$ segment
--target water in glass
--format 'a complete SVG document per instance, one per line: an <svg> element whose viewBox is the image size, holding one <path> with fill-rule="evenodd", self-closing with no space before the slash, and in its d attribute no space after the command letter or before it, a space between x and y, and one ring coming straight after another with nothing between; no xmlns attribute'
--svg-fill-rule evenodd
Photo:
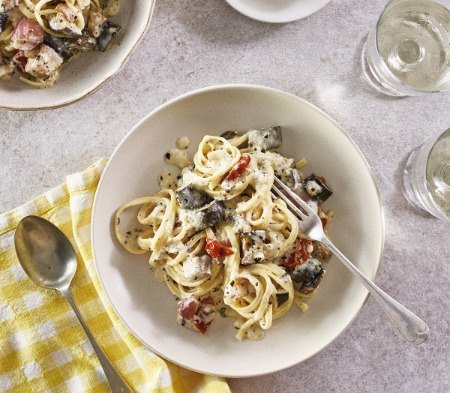
<svg viewBox="0 0 450 393"><path fill-rule="evenodd" d="M438 91L450 81L450 11L436 2L416 0L399 3L389 8L383 16L377 32L378 48L382 58L391 72L398 78L411 87L426 91Z"/></svg>
<svg viewBox="0 0 450 393"><path fill-rule="evenodd" d="M450 88L450 0L393 0L387 6L381 16L375 29L371 31L366 41L363 51L363 66L366 76L378 90L390 95L415 95L444 90Z"/></svg>
<svg viewBox="0 0 450 393"><path fill-rule="evenodd" d="M418 206L425 209L437 217L446 220L450 220L450 129L437 138L433 138L414 150L410 155L404 170L404 189L407 199Z"/></svg>

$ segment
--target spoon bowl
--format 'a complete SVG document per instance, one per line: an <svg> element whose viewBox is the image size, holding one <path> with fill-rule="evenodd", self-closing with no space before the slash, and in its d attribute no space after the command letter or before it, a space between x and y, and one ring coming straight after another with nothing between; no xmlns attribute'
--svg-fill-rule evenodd
<svg viewBox="0 0 450 393"><path fill-rule="evenodd" d="M20 262L23 268L31 279L37 284L46 288L56 289L60 291L66 290L69 286L75 274L77 267L76 253L71 243L61 230L50 222L40 217L34 216L29 216L21 220L17 227L14 239L16 251Z"/></svg>

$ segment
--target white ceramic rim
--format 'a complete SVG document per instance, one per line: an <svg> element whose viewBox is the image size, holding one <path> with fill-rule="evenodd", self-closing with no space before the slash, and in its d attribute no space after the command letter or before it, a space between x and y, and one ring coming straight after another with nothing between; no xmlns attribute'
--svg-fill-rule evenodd
<svg viewBox="0 0 450 393"><path fill-rule="evenodd" d="M0 108L16 111L23 111L46 110L59 108L79 101L98 90L110 79L119 72L129 59L132 54L143 38L150 26L156 1L154 0L148 0L152 2L147 21L139 34L138 38L126 55L124 55L116 67L110 71L106 73L104 77L95 85L86 91L82 92L70 99L53 104L43 105L32 105L24 106L0 104Z"/></svg>
<svg viewBox="0 0 450 393"><path fill-rule="evenodd" d="M213 90L242 88L263 90L283 95L298 100L311 107L333 122L358 152L364 163L373 183L374 189L376 190L378 205L380 213L381 237L380 254L377 268L374 273L373 280L375 279L379 271L382 261L384 251L385 239L385 227L384 210L377 184L375 181L373 173L366 159L357 145L343 128L332 118L318 107L299 97L281 90L260 85L246 84L224 84L222 85L215 85L197 89L181 95L166 102L152 111L137 123L125 136L115 149L107 163L103 172L106 172L115 155L132 133L142 125L145 121L156 113L177 102L189 97ZM366 303L370 293L368 291L361 305L346 327L335 336L332 340L318 348L306 358L299 362L293 362L282 367L275 369L270 372L253 373L239 376L222 374L214 374L215 376L229 378L240 378L255 377L275 373L283 370L305 361L316 355L328 346L344 333L354 321L359 314ZM176 360L166 357L146 343L122 317L117 311L112 300L100 275L98 275L101 286L108 300L118 316L131 332L138 338L141 343L153 352L177 365L196 372L204 373L204 371L185 364L178 363ZM91 237L92 251L95 267L98 274L98 263L96 257L96 248L94 240L95 224L94 218L98 200L98 192L96 192L94 199L92 210ZM101 188L103 181L103 174L98 184L97 191Z"/></svg>
<svg viewBox="0 0 450 393"><path fill-rule="evenodd" d="M281 18L275 18L271 17L270 13L263 17L259 16L247 11L247 8L242 6L241 0L225 0L229 5L237 11L246 16L250 18L261 22L278 24L284 23L288 23L305 18L317 12L326 6L331 0L327 0L324 4L320 5L310 12L303 14L297 13L289 17Z"/></svg>

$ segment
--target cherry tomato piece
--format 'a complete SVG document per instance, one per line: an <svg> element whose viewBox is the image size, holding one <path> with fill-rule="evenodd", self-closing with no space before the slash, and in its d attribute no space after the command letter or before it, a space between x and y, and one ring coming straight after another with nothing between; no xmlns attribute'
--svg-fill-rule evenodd
<svg viewBox="0 0 450 393"><path fill-rule="evenodd" d="M244 154L228 173L225 178L225 180L229 180L230 181L235 180L240 177L242 176L250 161L250 156Z"/></svg>
<svg viewBox="0 0 450 393"><path fill-rule="evenodd" d="M308 246L312 246L312 241L307 239L302 239L298 238L295 247L294 252L289 255L283 262L282 260L282 265L288 269L292 269L298 265L305 263L310 257L310 252L308 252Z"/></svg>
<svg viewBox="0 0 450 393"><path fill-rule="evenodd" d="M223 258L230 255L234 253L232 249L215 240L211 239L206 239L205 248L206 252L213 258Z"/></svg>

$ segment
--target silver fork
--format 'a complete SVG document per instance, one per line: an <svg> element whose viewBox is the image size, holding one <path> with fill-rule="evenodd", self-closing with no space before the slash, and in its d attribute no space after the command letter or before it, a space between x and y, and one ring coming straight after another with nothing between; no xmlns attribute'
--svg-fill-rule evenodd
<svg viewBox="0 0 450 393"><path fill-rule="evenodd" d="M286 203L289 209L300 222L300 226L302 230L310 239L318 241L327 246L341 261L367 289L374 298L381 306L394 324L407 341L412 343L418 345L426 341L429 335L429 329L426 323L383 291L371 281L343 255L324 233L322 224L318 215L312 210L310 206L275 176L275 180L272 190L272 195L281 199Z"/></svg>

